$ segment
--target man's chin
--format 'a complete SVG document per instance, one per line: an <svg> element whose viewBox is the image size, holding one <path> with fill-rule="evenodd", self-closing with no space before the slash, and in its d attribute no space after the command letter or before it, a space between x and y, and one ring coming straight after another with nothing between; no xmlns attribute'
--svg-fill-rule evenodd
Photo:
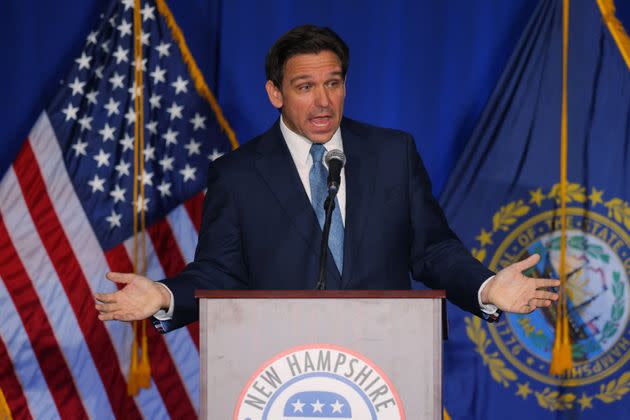
<svg viewBox="0 0 630 420"><path fill-rule="evenodd" d="M316 143L325 143L329 141L332 137L334 133L335 132L330 132L326 133L308 133L307 137L311 142Z"/></svg>
<svg viewBox="0 0 630 420"><path fill-rule="evenodd" d="M313 142L318 143L324 143L329 141L337 130L339 126L334 126L330 126L325 128L319 128L315 127L310 129L306 137Z"/></svg>

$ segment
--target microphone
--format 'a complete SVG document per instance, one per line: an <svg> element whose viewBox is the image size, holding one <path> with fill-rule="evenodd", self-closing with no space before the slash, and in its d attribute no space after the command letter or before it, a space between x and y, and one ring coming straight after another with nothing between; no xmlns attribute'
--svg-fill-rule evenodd
<svg viewBox="0 0 630 420"><path fill-rule="evenodd" d="M329 151L325 154L324 161L328 167L328 176L327 180L329 196L332 192L333 198L339 189L340 185L340 178L341 170L344 166L346 162L346 158L344 154L340 149L334 149Z"/></svg>

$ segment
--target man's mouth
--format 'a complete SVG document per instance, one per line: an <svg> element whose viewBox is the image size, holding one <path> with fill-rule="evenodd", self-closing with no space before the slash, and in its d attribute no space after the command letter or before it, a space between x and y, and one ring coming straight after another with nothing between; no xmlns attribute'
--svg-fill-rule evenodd
<svg viewBox="0 0 630 420"><path fill-rule="evenodd" d="M332 118L333 117L327 116L320 116L316 117L310 118L310 121L313 125L322 127L327 126L330 122Z"/></svg>

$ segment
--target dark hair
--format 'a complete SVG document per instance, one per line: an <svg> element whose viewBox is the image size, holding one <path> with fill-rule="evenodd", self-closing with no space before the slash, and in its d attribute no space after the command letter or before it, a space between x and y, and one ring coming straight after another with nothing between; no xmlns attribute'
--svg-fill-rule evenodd
<svg viewBox="0 0 630 420"><path fill-rule="evenodd" d="M319 27L312 25L303 25L292 29L280 37L273 45L267 54L265 65L266 79L272 81L276 87L280 88L284 74L284 68L286 63L291 57L301 54L317 54L323 51L330 51L337 55L341 63L342 71L342 77L345 77L347 72L349 59L349 48L341 38L333 31L329 28L325 27Z"/></svg>

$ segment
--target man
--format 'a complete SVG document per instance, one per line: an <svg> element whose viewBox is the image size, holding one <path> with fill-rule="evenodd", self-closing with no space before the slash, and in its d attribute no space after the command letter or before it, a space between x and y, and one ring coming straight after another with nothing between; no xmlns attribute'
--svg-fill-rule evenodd
<svg viewBox="0 0 630 420"><path fill-rule="evenodd" d="M211 165L208 176L208 187L195 259L179 276L157 283L137 274L108 273L108 279L127 286L114 293L96 295L101 320L138 320L154 315L159 329L169 331L198 319L198 303L194 298L194 289L313 289L317 283L326 169L321 159L326 150L341 149L348 158L341 175L341 184L332 220L327 273L329 289L409 289L409 274L433 288L446 289L449 300L466 310L490 320L495 320L499 310L526 313L557 299L557 294L541 289L559 285L557 280L527 278L520 273L538 262L538 255L516 263L495 275L471 256L449 228L438 204L431 194L431 185L412 138L408 133L369 126L343 117L349 51L344 42L330 29L307 25L293 29L281 37L269 51L266 62L266 90L270 101L281 113L279 120L266 132Z"/></svg>

